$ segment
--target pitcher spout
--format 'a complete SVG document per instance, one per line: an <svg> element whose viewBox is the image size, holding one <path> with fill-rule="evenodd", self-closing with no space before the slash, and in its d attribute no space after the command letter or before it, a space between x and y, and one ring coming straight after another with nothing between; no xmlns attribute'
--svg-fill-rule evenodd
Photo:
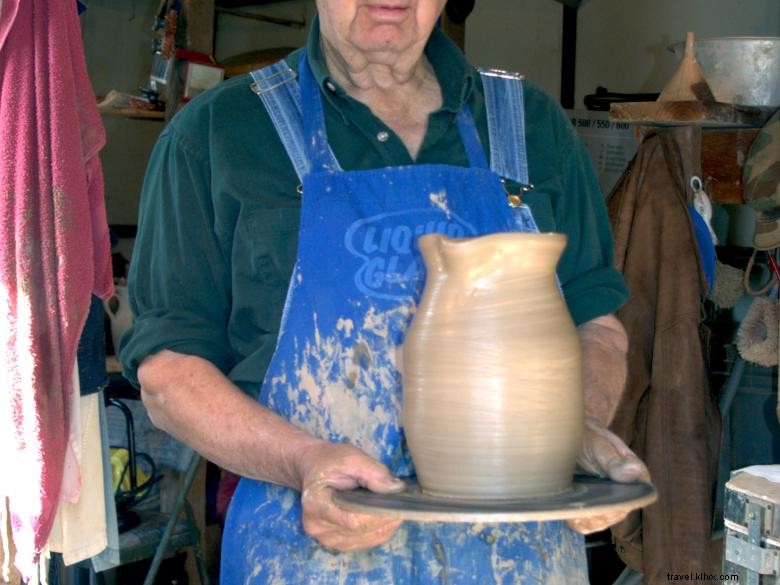
<svg viewBox="0 0 780 585"><path fill-rule="evenodd" d="M422 236L418 239L418 246L426 266L426 270L430 273L443 271L444 267L444 257L442 248L445 240L451 239L439 233L430 233Z"/></svg>
<svg viewBox="0 0 780 585"><path fill-rule="evenodd" d="M531 233L505 232L470 238L452 238L436 232L419 237L418 244L429 273L442 272L449 274L459 273L463 268L468 270L470 277L478 277L482 272L495 274L496 269L500 271L519 269L532 269L536 272L553 274L566 245L566 236L558 233Z"/></svg>

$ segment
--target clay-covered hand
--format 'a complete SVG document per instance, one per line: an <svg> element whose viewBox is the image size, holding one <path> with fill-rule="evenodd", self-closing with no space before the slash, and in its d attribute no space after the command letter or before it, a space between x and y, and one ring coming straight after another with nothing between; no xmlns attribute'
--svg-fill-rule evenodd
<svg viewBox="0 0 780 585"><path fill-rule="evenodd" d="M362 451L350 445L322 442L308 449L299 462L302 490L303 525L305 532L317 540L322 546L342 552L372 548L386 542L402 522L398 519L349 512L338 507L332 500L332 490L346 490L362 487L377 493L392 493L403 491L405 484L393 476L385 466Z"/></svg>
<svg viewBox="0 0 780 585"><path fill-rule="evenodd" d="M593 419L586 419L582 452L577 461L579 471L592 475L608 478L616 482L627 483L637 481L650 482L650 473L645 464L625 444L620 438ZM603 530L625 518L630 510L626 509L599 516L572 519L567 522L574 531L586 534Z"/></svg>

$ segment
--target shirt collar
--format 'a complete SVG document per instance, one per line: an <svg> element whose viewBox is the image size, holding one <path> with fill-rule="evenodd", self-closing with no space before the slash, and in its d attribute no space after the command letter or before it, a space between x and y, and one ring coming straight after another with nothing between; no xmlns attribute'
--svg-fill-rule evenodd
<svg viewBox="0 0 780 585"><path fill-rule="evenodd" d="M459 49L439 28L435 27L425 49L425 53L435 72L441 88L443 101L442 110L457 112L473 91L478 73L467 61ZM318 16L315 14L306 46L307 58L315 80L325 95L329 94L326 83L336 85L336 93L343 95L345 91L332 80L326 65L324 54L322 50Z"/></svg>

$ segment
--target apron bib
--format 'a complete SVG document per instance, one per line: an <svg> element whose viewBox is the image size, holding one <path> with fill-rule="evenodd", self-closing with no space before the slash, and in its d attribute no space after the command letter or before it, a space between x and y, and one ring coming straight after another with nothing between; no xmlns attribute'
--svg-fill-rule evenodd
<svg viewBox="0 0 780 585"><path fill-rule="evenodd" d="M283 61L253 74L255 88L269 112L302 181L303 192L297 257L286 300L277 345L260 394L261 403L316 437L335 442L349 442L388 466L395 475L405 477L415 475L401 426L401 378L394 361L424 285L424 265L416 244L418 236L436 231L457 238L506 231L538 231L527 206L510 207L499 174L490 169L470 112L464 105L456 120L471 167L420 165L343 172L328 145L320 92L304 56L300 62L299 81ZM454 524L405 522L385 545L366 551L342 554L324 549L303 532L299 492L261 481L241 479L230 506L223 539L221 582L225 585L252 583L587 583L583 539L558 522L515 524ZM522 114L507 122L500 112L522 112L522 88L519 80L484 74L494 170L523 184L528 184ZM512 143L510 150L500 148L501 141Z"/></svg>

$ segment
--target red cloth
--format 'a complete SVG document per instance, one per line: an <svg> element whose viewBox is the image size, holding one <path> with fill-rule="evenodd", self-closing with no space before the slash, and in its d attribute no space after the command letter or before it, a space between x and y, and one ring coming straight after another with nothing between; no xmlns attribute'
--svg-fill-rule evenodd
<svg viewBox="0 0 780 585"><path fill-rule="evenodd" d="M218 486L216 501L216 516L221 523L224 523L228 507L240 479L238 475L232 473L226 470L221 470L221 475Z"/></svg>
<svg viewBox="0 0 780 585"><path fill-rule="evenodd" d="M0 495L8 498L12 535L17 551L15 564L26 578L32 576L40 550L46 543L58 504L69 431L72 377L78 342L88 311L92 292L104 300L113 293L109 239L104 207L102 175L98 152L106 140L86 68L76 5L72 0L3 0L0 6L0 262L0 456Z"/></svg>

